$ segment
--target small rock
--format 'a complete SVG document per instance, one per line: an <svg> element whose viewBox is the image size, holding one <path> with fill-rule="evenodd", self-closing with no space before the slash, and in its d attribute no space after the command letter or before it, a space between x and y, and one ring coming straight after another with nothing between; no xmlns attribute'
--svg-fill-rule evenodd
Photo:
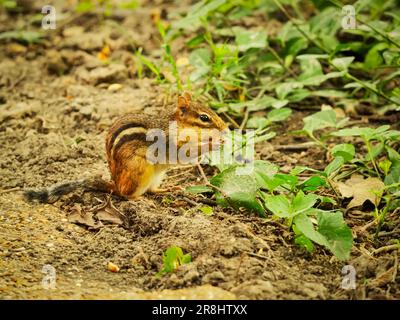
<svg viewBox="0 0 400 320"><path fill-rule="evenodd" d="M63 48L72 48L76 49L77 48L81 50L89 52L99 50L102 48L106 40L107 36L105 33L101 32L84 32L84 29L81 27L72 27L64 30L64 38L59 45Z"/></svg>
<svg viewBox="0 0 400 320"><path fill-rule="evenodd" d="M126 240L126 238L122 236L118 236L117 239L118 242L120 243L124 243Z"/></svg>
<svg viewBox="0 0 400 320"><path fill-rule="evenodd" d="M169 279L169 283L170 281L171 285L176 286L181 286L183 284L183 280L179 278L178 277L174 272L173 275L172 273Z"/></svg>
<svg viewBox="0 0 400 320"><path fill-rule="evenodd" d="M115 264L111 262L108 262L107 266L107 270L112 272L115 273L119 272L120 268Z"/></svg>
<svg viewBox="0 0 400 320"><path fill-rule="evenodd" d="M203 283L208 283L215 284L226 281L225 280L225 277L223 273L220 271L214 271L214 272L207 274L203 279Z"/></svg>
<svg viewBox="0 0 400 320"><path fill-rule="evenodd" d="M274 292L274 288L270 281L256 280L251 280L242 283L238 286L231 289L231 292L237 295L239 299L243 299L245 297L250 297L250 299L264 299L268 298L272 299L275 298L276 293Z"/></svg>
<svg viewBox="0 0 400 320"><path fill-rule="evenodd" d="M80 108L79 112L84 115L89 116L94 112L92 111L94 111L92 106L84 106Z"/></svg>
<svg viewBox="0 0 400 320"><path fill-rule="evenodd" d="M112 92L116 92L120 90L120 88L121 90L123 86L121 84L115 83L113 84L111 84L108 88L108 90Z"/></svg>
<svg viewBox="0 0 400 320"><path fill-rule="evenodd" d="M81 26L74 26L66 28L63 31L63 36L65 37L80 36L83 32L84 34L84 28Z"/></svg>
<svg viewBox="0 0 400 320"><path fill-rule="evenodd" d="M68 70L68 66L65 64L61 54L57 51L55 50L51 50L46 53L47 65L48 72L59 75L63 74Z"/></svg>
<svg viewBox="0 0 400 320"><path fill-rule="evenodd" d="M234 245L230 244L226 244L225 246L221 248L220 253L222 256L227 257L231 257L236 255L237 253L237 251Z"/></svg>
<svg viewBox="0 0 400 320"><path fill-rule="evenodd" d="M188 283L192 283L197 280L198 280L200 276L198 272L195 270L189 270L185 275L183 279L185 283L190 282Z"/></svg>
<svg viewBox="0 0 400 320"><path fill-rule="evenodd" d="M79 78L89 83L96 85L102 83L112 83L122 81L127 78L128 74L126 67L122 65L118 64L111 64L111 65L94 69L88 72L83 70L77 74Z"/></svg>
<svg viewBox="0 0 400 320"><path fill-rule="evenodd" d="M26 47L20 44L16 43L12 42L14 43L7 44L5 49L7 54L12 56L15 55L22 54L26 53L27 49Z"/></svg>

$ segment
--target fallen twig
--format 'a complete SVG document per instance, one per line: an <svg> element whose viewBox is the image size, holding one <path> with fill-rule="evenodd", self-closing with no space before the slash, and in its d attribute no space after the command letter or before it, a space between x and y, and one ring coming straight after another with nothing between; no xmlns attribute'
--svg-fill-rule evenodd
<svg viewBox="0 0 400 320"><path fill-rule="evenodd" d="M381 247L373 251L372 254L378 254L382 252L386 252L394 250L398 249L396 250L399 250L400 248L400 244L392 244L394 245L389 245Z"/></svg>
<svg viewBox="0 0 400 320"><path fill-rule="evenodd" d="M0 194L12 192L21 190L21 188L19 187L16 187L8 189L0 190Z"/></svg>
<svg viewBox="0 0 400 320"><path fill-rule="evenodd" d="M318 145L314 142L303 142L305 143L294 144L284 145L280 145L274 146L276 150L300 150L307 149L311 147L317 146Z"/></svg>

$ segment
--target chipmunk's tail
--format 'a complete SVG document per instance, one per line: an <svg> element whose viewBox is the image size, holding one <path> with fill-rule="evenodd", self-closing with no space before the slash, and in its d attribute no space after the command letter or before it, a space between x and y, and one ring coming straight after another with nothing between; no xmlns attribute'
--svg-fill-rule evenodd
<svg viewBox="0 0 400 320"><path fill-rule="evenodd" d="M104 180L99 177L94 177L96 178L83 179L64 183L51 186L51 187L38 190L25 190L23 194L27 201L37 201L43 203L53 203L57 201L61 196L68 194L78 189L89 190L104 192L108 193L114 191L114 184L110 182Z"/></svg>

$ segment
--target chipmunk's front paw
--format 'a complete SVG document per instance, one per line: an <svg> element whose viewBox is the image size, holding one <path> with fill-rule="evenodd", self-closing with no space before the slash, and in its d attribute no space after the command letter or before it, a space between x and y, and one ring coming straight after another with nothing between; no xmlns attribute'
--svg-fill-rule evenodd
<svg viewBox="0 0 400 320"><path fill-rule="evenodd" d="M149 189L148 192L152 194L156 194L165 193L176 191L180 191L184 190L184 188L180 186L172 186L174 187L164 188L157 188Z"/></svg>
<svg viewBox="0 0 400 320"><path fill-rule="evenodd" d="M163 193L170 192L170 189L168 188L153 188L151 189L150 189L146 192L153 194L158 194Z"/></svg>

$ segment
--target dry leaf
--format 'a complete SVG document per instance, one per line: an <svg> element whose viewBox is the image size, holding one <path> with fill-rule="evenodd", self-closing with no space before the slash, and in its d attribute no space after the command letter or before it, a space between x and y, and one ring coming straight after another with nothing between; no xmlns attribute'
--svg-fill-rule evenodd
<svg viewBox="0 0 400 320"><path fill-rule="evenodd" d="M84 212L82 210L80 205L77 204L76 203L71 212L67 217L69 222L78 224L86 226L92 228L97 229L103 226L103 224L99 221L95 221L92 213Z"/></svg>
<svg viewBox="0 0 400 320"><path fill-rule="evenodd" d="M124 221L125 216L116 208L115 208L111 202L110 198L108 198L105 204L102 204L102 205L92 209L91 211L93 215L96 215L97 219L100 221L113 224L121 225L125 222Z"/></svg>
<svg viewBox="0 0 400 320"><path fill-rule="evenodd" d="M382 196L383 191L385 186L381 180L377 178L369 177L366 179L359 175L352 175L352 177L345 182L337 182L336 185L339 191L344 198L353 198L346 208L349 209L354 207L361 206L368 200L374 205L378 205Z"/></svg>
<svg viewBox="0 0 400 320"><path fill-rule="evenodd" d="M394 266L389 269L388 270L377 275L376 278L372 280L369 284L370 286L377 287L381 287L391 282L393 282L393 276L395 272L395 268Z"/></svg>
<svg viewBox="0 0 400 320"><path fill-rule="evenodd" d="M109 59L110 53L110 47L107 45L106 44L98 54L97 56L99 60L104 61L102 62L107 61L108 57Z"/></svg>

